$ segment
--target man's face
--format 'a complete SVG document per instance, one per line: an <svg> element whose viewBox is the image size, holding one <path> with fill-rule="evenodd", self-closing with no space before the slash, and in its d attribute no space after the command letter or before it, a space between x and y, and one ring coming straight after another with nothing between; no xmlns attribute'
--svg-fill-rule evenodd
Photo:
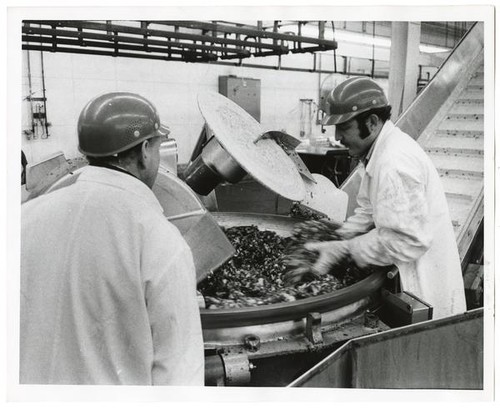
<svg viewBox="0 0 500 408"><path fill-rule="evenodd" d="M371 137L368 137L364 139L361 138L361 132L359 128L358 123L356 119L352 119L348 121L337 125L336 124L335 135L336 141L340 141L343 145L349 149L349 153L351 157L358 158L363 157L368 151L373 141Z"/></svg>

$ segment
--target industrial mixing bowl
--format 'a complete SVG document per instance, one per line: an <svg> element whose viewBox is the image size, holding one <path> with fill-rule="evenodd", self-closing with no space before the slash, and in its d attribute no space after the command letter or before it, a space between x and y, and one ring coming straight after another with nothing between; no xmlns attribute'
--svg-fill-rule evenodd
<svg viewBox="0 0 500 408"><path fill-rule="evenodd" d="M201 319L206 347L216 347L243 345L249 336L257 337L261 343L277 341L303 336L307 329L307 317L312 314L319 314L321 318L321 325L323 332L327 328L352 320L362 315L374 304L386 277L386 271L378 271L351 286L326 294L299 300L275 304L229 309L201 309ZM290 236L294 227L300 220L285 216L241 213L216 213L212 214L220 226L224 228L255 225L261 230L272 231L284 237Z"/></svg>

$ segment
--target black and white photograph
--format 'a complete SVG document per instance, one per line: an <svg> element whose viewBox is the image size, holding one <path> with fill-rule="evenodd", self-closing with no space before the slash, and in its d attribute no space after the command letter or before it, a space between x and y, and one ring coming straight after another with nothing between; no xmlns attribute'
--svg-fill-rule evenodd
<svg viewBox="0 0 500 408"><path fill-rule="evenodd" d="M495 399L494 310L495 206L495 5L375 6L271 6L239 6L7 7L6 190L7 402L96 401L224 403L288 402L306 404L383 401L492 403Z"/></svg>

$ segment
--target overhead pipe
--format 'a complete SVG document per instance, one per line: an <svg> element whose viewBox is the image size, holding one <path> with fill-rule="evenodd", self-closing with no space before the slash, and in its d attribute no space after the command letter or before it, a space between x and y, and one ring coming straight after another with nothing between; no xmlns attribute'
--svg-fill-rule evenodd
<svg viewBox="0 0 500 408"><path fill-rule="evenodd" d="M31 69L30 58L30 51L27 51L27 62L28 74L29 94L26 100L28 100L30 105L31 119L31 130L33 138L36 139L35 128L34 116L32 100L31 99L33 94L32 87Z"/></svg>
<svg viewBox="0 0 500 408"><path fill-rule="evenodd" d="M174 31L159 30L141 27L131 27L114 24L109 25L100 23L84 21L61 21L57 22L39 21L29 21L29 23L44 24L56 27L68 28L70 27L107 32L110 37L112 36L109 30L113 29L117 32L153 37L155 36L180 39L203 42L207 40L207 36L182 33L178 31L179 26L215 32L214 30L226 34L255 36L259 37L259 49L269 49L281 53L286 53L291 50L278 44L278 40L298 42L300 48L301 43L306 43L315 44L319 50L324 49L331 49L337 46L336 42L317 38L307 37L303 37L275 32L270 32L263 30L242 28L210 23L174 21L175 22L155 22L155 24L167 24L174 25ZM219 43L231 44L244 47L253 45L240 40L217 36L211 38L214 43ZM273 43L265 43L260 41L263 38L270 39ZM34 29L28 25L23 31ZM96 33L87 33L83 32L83 36ZM59 30L54 30L57 34ZM116 40L116 36L112 38Z"/></svg>
<svg viewBox="0 0 500 408"><path fill-rule="evenodd" d="M47 114L47 105L46 90L45 81L44 64L43 51L40 51L41 61L42 86L42 90L44 111L43 117L45 130L45 137L42 137L45 139L49 137L48 127Z"/></svg>

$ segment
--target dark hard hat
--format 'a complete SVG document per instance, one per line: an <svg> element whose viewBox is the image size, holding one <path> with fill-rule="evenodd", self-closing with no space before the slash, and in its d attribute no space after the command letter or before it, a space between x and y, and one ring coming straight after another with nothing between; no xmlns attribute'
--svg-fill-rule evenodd
<svg viewBox="0 0 500 408"><path fill-rule="evenodd" d="M133 93L123 92L113 92L96 97L85 106L80 115L78 123L78 129L79 149L83 154L94 157L101 157L113 155L131 148L145 140L157 136L165 136L169 133L167 129L160 126L160 118L153 104L141 96Z"/></svg>
<svg viewBox="0 0 500 408"><path fill-rule="evenodd" d="M329 111L327 116L323 120L322 125L336 125L347 121L362 113L372 109L384 107L389 105L388 101L382 88L376 82L369 78L365 77L353 77L343 82L330 92L327 98L327 102Z"/></svg>

